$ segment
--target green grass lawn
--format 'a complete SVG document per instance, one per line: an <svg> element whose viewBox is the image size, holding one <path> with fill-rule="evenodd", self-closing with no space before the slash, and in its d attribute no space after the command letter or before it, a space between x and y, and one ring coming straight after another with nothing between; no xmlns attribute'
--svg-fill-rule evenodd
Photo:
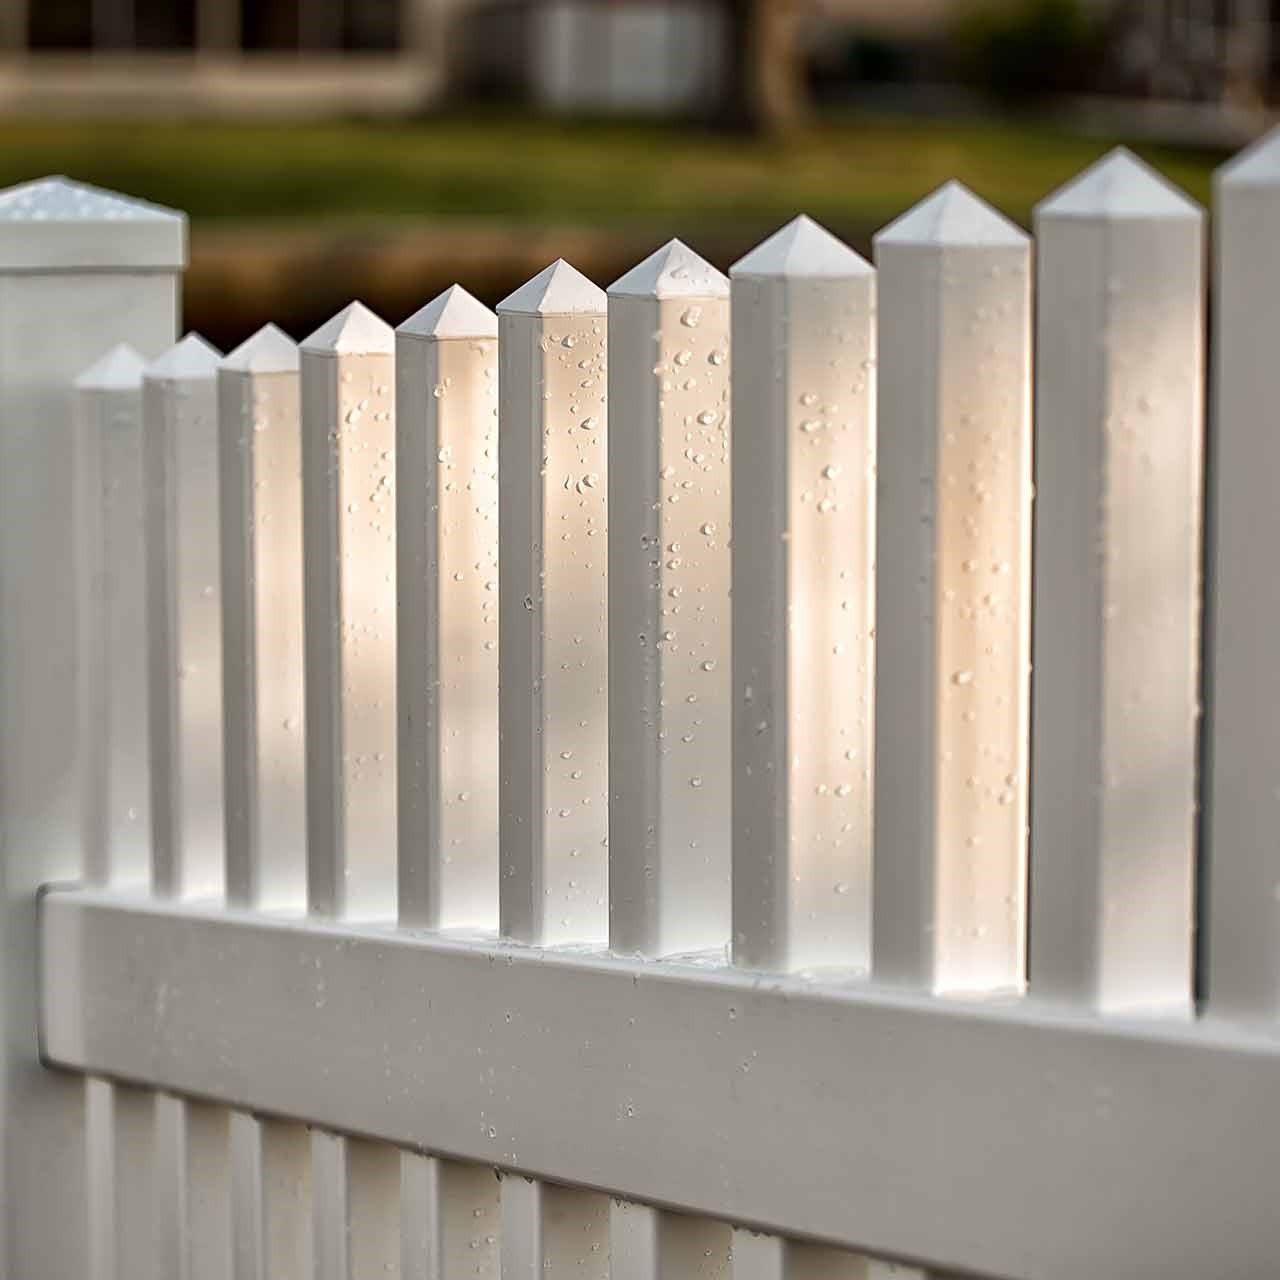
<svg viewBox="0 0 1280 1280"><path fill-rule="evenodd" d="M504 114L476 114L397 123L238 124L187 122L11 122L0 127L0 185L58 172L186 209L195 221L268 218L351 221L406 217L622 227L679 220L690 228L775 223L802 209L838 227L873 230L947 178L958 177L1014 218L1026 222L1036 200L1103 153L1111 142L1069 136L1046 126L1005 122L852 117L831 121L784 145L733 137L685 126L563 123ZM1137 148L1198 199L1207 199L1212 169L1221 155Z"/></svg>

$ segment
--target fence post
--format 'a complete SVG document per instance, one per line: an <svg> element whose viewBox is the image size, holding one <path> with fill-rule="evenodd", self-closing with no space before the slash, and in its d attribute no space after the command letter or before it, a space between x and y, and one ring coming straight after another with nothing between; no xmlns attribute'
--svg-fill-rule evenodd
<svg viewBox="0 0 1280 1280"><path fill-rule="evenodd" d="M72 379L117 343L128 342L146 358L161 352L175 337L181 272L186 260L184 216L56 177L0 191L0 394L5 408L0 420L0 682L5 740L0 745L0 853L4 874L0 948L5 1026L0 1112L5 1153L0 1163L0 1200L7 1208L0 1226L0 1257L11 1276L85 1275L91 1250L85 1211L87 1163L83 1082L37 1069L35 893L41 883L77 878L84 871L80 822L82 795L76 744L79 711L76 510L78 493L73 462Z"/></svg>
<svg viewBox="0 0 1280 1280"><path fill-rule="evenodd" d="M301 343L301 361L308 907L315 916L388 920L396 915L396 705L394 425L394 331L363 305L355 301ZM315 1263L318 1280L346 1280L399 1272L399 1153L393 1146L313 1132Z"/></svg>
<svg viewBox="0 0 1280 1280"><path fill-rule="evenodd" d="M397 615L399 770L399 918L406 925L492 929L498 924L498 687L497 318L459 286L453 286L399 326L396 332Z"/></svg>
<svg viewBox="0 0 1280 1280"><path fill-rule="evenodd" d="M1208 716L1206 806L1207 933L1205 997L1211 1013L1240 1019L1273 1019L1280 1015L1280 919L1276 898L1280 865L1274 833L1280 826L1280 716L1280 667L1275 660L1276 638L1280 631L1280 579L1275 572L1275 547L1280 544L1280 517L1274 479L1280 472L1280 435L1274 429L1275 406L1280 402L1280 367L1273 337L1280 328L1280 134L1274 131L1217 172L1215 182L1214 420L1210 438L1212 448L1210 522L1210 639L1205 702Z"/></svg>
<svg viewBox="0 0 1280 1280"><path fill-rule="evenodd" d="M230 903L247 908L306 910L300 411L298 346L274 325L267 325L227 356L218 367L218 431L223 629L224 757L227 898ZM310 1280L310 1140L306 1128L234 1112L230 1120L233 1268L237 1280Z"/></svg>
<svg viewBox="0 0 1280 1280"><path fill-rule="evenodd" d="M729 583L729 287L726 278L678 241L671 242L612 284L608 294L609 398L609 722L610 946L613 951L658 956L724 947L729 937L730 720Z"/></svg>
<svg viewBox="0 0 1280 1280"><path fill-rule="evenodd" d="M397 694L398 712L398 912L404 926L494 928L498 924L497 435L497 317L456 284L401 324L396 331ZM441 1280L457 1271L497 1279L500 1185L490 1169L405 1151L401 1156L401 1264L404 1280Z"/></svg>
<svg viewBox="0 0 1280 1280"><path fill-rule="evenodd" d="M872 729L875 340L875 276L865 260L809 219L800 216L733 266L733 351L733 957L736 964L783 970L832 965L866 969L870 950L870 753Z"/></svg>
<svg viewBox="0 0 1280 1280"><path fill-rule="evenodd" d="M880 368L877 602L878 657L876 685L874 973L881 980L941 992L1016 990L1025 982L1027 757L1031 473L1029 237L957 183L949 183L877 235L875 245L880 281Z"/></svg>
<svg viewBox="0 0 1280 1280"><path fill-rule="evenodd" d="M1105 1011L1144 1008L1189 1013L1192 995L1203 392L1203 214L1199 207L1131 155L1118 149L1043 202L1035 212L1038 243L1037 516L1031 977L1036 994L1090 1003Z"/></svg>
<svg viewBox="0 0 1280 1280"><path fill-rule="evenodd" d="M605 351L606 295L593 284L561 259L499 304L500 364L500 617L500 916L503 935L545 945L563 942L604 942L607 936L607 612Z"/></svg>

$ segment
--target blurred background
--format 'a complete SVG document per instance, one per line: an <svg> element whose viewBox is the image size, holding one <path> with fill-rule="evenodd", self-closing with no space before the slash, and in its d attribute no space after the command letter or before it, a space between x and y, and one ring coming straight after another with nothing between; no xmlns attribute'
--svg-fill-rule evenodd
<svg viewBox="0 0 1280 1280"><path fill-rule="evenodd" d="M1280 93L1280 0L0 0L0 185L58 172L188 210L193 220L186 322L228 349L270 318L301 337L356 295L396 323L456 279L491 304L560 255L604 285L674 234L723 267L796 211L808 211L867 254L872 232L950 176L959 178L1024 225L1037 199L1119 141L1127 142L1203 201L1214 165L1266 128Z"/></svg>

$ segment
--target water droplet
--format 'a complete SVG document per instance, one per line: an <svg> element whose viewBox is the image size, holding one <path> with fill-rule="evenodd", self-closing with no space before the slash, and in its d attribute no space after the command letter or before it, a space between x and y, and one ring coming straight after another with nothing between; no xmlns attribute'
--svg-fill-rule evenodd
<svg viewBox="0 0 1280 1280"><path fill-rule="evenodd" d="M959 686L964 686L972 683L974 677L973 672L965 669L961 669L954 672L951 678L953 684Z"/></svg>
<svg viewBox="0 0 1280 1280"><path fill-rule="evenodd" d="M698 326L702 317L702 311L701 307L695 306L691 306L684 311L680 318L681 324L686 327L693 328Z"/></svg>

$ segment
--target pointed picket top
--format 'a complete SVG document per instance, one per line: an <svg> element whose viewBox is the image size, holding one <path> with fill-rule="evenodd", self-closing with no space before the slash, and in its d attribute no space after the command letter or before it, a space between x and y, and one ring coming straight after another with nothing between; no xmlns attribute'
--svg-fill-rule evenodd
<svg viewBox="0 0 1280 1280"><path fill-rule="evenodd" d="M438 295L397 327L396 334L434 340L496 337L498 332L497 315L460 285L454 284Z"/></svg>
<svg viewBox="0 0 1280 1280"><path fill-rule="evenodd" d="M273 323L267 323L220 361L222 370L253 374L294 373L299 367L299 346L285 333Z"/></svg>
<svg viewBox="0 0 1280 1280"><path fill-rule="evenodd" d="M951 179L875 235L875 244L951 247L1021 247L1027 245L1030 239L1024 231L958 181Z"/></svg>
<svg viewBox="0 0 1280 1280"><path fill-rule="evenodd" d="M130 390L140 387L147 361L128 343L120 343L97 360L76 378L73 385L76 389L84 391L99 390Z"/></svg>
<svg viewBox="0 0 1280 1280"><path fill-rule="evenodd" d="M558 259L498 304L497 314L548 316L552 315L603 314L607 308L607 296L601 289L564 259Z"/></svg>
<svg viewBox="0 0 1280 1280"><path fill-rule="evenodd" d="M394 331L390 325L357 299L317 329L300 344L300 350L305 353L330 355L391 354L394 350Z"/></svg>
<svg viewBox="0 0 1280 1280"><path fill-rule="evenodd" d="M1202 207L1125 147L1117 147L1089 168L1041 201L1035 208L1036 217L1128 219L1169 218L1202 218Z"/></svg>
<svg viewBox="0 0 1280 1280"><path fill-rule="evenodd" d="M74 181L58 174L0 190L0 223L5 229L0 241L0 270L26 271L80 267L92 269L166 268L176 269L186 265L186 217L181 212Z"/></svg>
<svg viewBox="0 0 1280 1280"><path fill-rule="evenodd" d="M144 377L151 380L172 381L197 380L214 377L222 356L220 352L197 333L192 332L144 367Z"/></svg>
<svg viewBox="0 0 1280 1280"><path fill-rule="evenodd" d="M1280 187L1280 126L1262 136L1216 170L1215 181L1227 186L1253 186Z"/></svg>
<svg viewBox="0 0 1280 1280"><path fill-rule="evenodd" d="M829 231L807 215L801 213L730 267L730 277L789 277L840 278L866 276L874 271L872 265Z"/></svg>
<svg viewBox="0 0 1280 1280"><path fill-rule="evenodd" d="M711 264L677 239L672 239L609 286L608 296L633 296L665 299L686 297L723 298L729 295L729 280Z"/></svg>

